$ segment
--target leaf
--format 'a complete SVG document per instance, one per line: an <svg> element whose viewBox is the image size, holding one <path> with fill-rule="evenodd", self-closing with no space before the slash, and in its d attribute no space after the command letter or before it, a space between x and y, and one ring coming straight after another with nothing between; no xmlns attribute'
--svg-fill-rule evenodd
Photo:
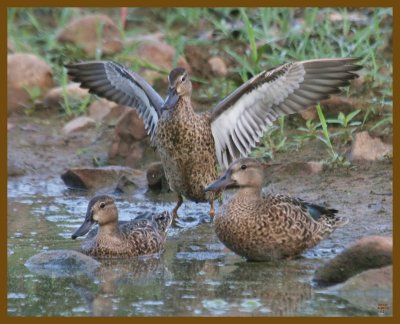
<svg viewBox="0 0 400 324"><path fill-rule="evenodd" d="M346 119L348 120L346 121L351 121L361 110L362 109L357 109L359 110L354 111L347 115Z"/></svg>
<svg viewBox="0 0 400 324"><path fill-rule="evenodd" d="M258 61L258 57L257 48L254 31L253 27L247 15L245 10L241 7L241 13L245 22L245 28L248 38L250 45L252 62L255 63Z"/></svg>
<svg viewBox="0 0 400 324"><path fill-rule="evenodd" d="M339 119L340 124L345 125L346 118L344 114L341 112L340 112L338 116L338 121Z"/></svg>

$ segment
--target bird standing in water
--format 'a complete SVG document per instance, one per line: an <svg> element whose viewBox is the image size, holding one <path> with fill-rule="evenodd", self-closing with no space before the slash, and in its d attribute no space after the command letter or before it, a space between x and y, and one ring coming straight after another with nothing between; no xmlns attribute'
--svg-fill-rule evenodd
<svg viewBox="0 0 400 324"><path fill-rule="evenodd" d="M262 194L263 172L270 165L261 163L255 159L243 158L233 162L225 173L218 179L206 187L206 191L222 190L228 187L238 187L238 191L229 201L222 205L214 219L214 228L219 239L232 251L250 260L261 261L267 261L292 257L317 244L337 228L347 224L348 218L336 216L337 210L310 203L298 198L277 194Z"/></svg>
<svg viewBox="0 0 400 324"><path fill-rule="evenodd" d="M168 230L172 222L172 216L167 212L156 214L149 213L138 217L130 221L118 221L118 210L113 198L106 195L100 195L92 198L88 205L87 211L84 222L71 236L72 239L88 234L81 246L81 252L91 256L106 258L115 258L147 255L159 253L163 250ZM98 224L100 229L95 229L89 232L94 224Z"/></svg>
<svg viewBox="0 0 400 324"><path fill-rule="evenodd" d="M220 194L212 192L204 192L205 186L217 178L217 163L227 168L232 161L241 157L246 157L260 139L267 128L280 116L299 112L334 93L340 92L340 87L349 85L349 81L359 76L355 72L362 67L355 63L360 59L352 58L335 58L333 59L319 59L289 63L262 72L250 79L208 111L200 114L194 112L191 101L192 85L187 72L182 68L173 68L168 77L168 97L164 101L155 90L139 75L112 61L91 61L66 65L70 77L90 92L119 104L135 108L143 119L146 129L159 153L170 188L177 193L178 201L172 213L175 218L183 200L183 196L195 202L210 202L210 216L214 215L213 201Z"/></svg>

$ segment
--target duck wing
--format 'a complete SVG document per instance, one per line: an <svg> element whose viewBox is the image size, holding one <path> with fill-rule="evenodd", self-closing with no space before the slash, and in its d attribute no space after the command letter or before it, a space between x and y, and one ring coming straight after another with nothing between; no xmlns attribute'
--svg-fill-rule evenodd
<svg viewBox="0 0 400 324"><path fill-rule="evenodd" d="M161 108L163 101L159 94L148 84L146 80L139 75L127 69L122 65L118 63L110 61L90 61L86 62L67 64L68 75L71 76L73 81L81 83L81 87L89 90L89 92L119 104L135 108L144 121L145 127L149 135L153 138L161 112Z"/></svg>
<svg viewBox="0 0 400 324"><path fill-rule="evenodd" d="M211 109L210 114L211 126L216 148L216 152L219 163L227 168L232 161L240 157L246 157L262 136L267 127L272 125L273 121L280 116L299 112L320 101L327 98L332 94L340 92L340 87L349 85L349 81L357 77L356 71L362 66L355 64L360 58L339 58L337 59L318 59L289 63L262 72L249 80Z"/></svg>
<svg viewBox="0 0 400 324"><path fill-rule="evenodd" d="M323 206L307 202L299 198L278 194L267 194L263 196L268 206L274 205L287 210L292 211L295 218L293 219L299 220L303 223L309 223L309 227L313 224L315 231L319 230L319 226L327 227L340 227L346 225L348 222L348 218L343 216L337 216L338 210L327 208ZM298 212L294 212L295 209Z"/></svg>

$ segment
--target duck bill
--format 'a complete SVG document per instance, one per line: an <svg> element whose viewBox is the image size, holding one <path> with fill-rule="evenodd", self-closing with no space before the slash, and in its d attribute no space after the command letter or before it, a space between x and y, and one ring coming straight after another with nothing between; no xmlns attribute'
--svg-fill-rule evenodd
<svg viewBox="0 0 400 324"><path fill-rule="evenodd" d="M173 89L169 89L168 95L162 107L162 109L169 109L174 107L178 101L179 97L177 93L175 88L171 88Z"/></svg>
<svg viewBox="0 0 400 324"><path fill-rule="evenodd" d="M93 226L95 222L93 221L91 213L87 214L83 223L71 236L72 239L76 239L78 237L83 236L88 233L92 226Z"/></svg>
<svg viewBox="0 0 400 324"><path fill-rule="evenodd" d="M215 181L210 184L206 187L205 188L205 192L211 191L216 192L214 191L222 190L228 187L232 187L235 185L235 181L231 179L231 172L232 171L228 170L222 176Z"/></svg>

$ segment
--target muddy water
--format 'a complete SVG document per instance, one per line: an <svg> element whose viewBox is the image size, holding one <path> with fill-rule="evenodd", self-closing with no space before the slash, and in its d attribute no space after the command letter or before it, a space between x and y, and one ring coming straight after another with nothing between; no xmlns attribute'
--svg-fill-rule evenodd
<svg viewBox="0 0 400 324"><path fill-rule="evenodd" d="M318 247L307 252L299 259L274 263L260 263L248 262L226 250L215 236L207 215L209 205L186 202L180 210L180 221L169 232L165 253L157 258L104 261L94 274L64 275L60 273L39 273L30 271L23 265L29 257L41 251L59 249L78 249L80 242L71 240L70 235L82 222L91 193L69 191L58 178L43 180L35 178L24 177L8 179L8 312L10 316L90 316L94 315L133 316L185 316L265 316L288 315L334 316L377 315L374 311L361 309L338 297L324 293L313 287L312 276L316 267L339 252L344 246L339 237L334 235ZM120 212L120 219L128 220L140 211L173 209L173 196L153 197L140 192L132 196L115 196Z"/></svg>

